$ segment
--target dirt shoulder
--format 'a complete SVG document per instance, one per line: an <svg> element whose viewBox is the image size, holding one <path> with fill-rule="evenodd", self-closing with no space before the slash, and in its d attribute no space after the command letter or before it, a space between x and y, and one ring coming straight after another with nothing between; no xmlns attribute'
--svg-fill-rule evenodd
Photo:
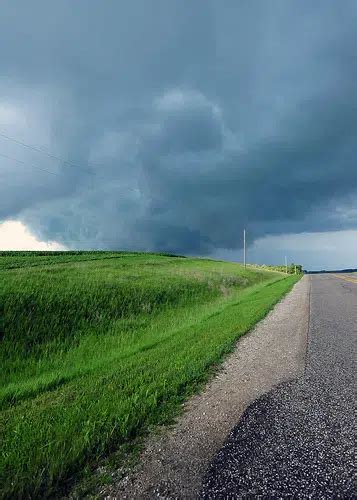
<svg viewBox="0 0 357 500"><path fill-rule="evenodd" d="M191 398L184 406L184 412L175 425L150 438L141 454L139 466L118 483L114 484L102 491L102 497L107 499L196 498L201 486L202 477L214 455L222 446L231 428L235 426L244 411L251 402L280 383L299 377L304 372L309 316L309 277L305 276L281 302L251 332L240 339L235 350L225 361L216 377L207 385L202 393Z"/></svg>

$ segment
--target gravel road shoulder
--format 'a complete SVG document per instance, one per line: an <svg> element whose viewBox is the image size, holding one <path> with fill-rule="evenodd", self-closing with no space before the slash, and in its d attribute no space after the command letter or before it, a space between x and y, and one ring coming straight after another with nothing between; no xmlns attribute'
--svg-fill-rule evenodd
<svg viewBox="0 0 357 500"><path fill-rule="evenodd" d="M138 467L118 483L114 484L102 491L102 498L112 499L179 498L196 498L200 490L203 476L213 457L222 446L228 434L250 403L280 383L299 377L304 372L309 314L309 277L305 276L293 289L251 332L240 339L234 352L225 360L220 371L205 388L202 393L191 398L184 406L184 412L175 425L150 438L141 455Z"/></svg>
<svg viewBox="0 0 357 500"><path fill-rule="evenodd" d="M276 499L289 498L300 499L357 499L357 460L356 449L357 435L356 416L357 412L356 391L357 288L356 282L346 281L343 275L321 275L311 276L309 339L304 375L293 381L281 384L252 403L230 433L224 445L215 457L206 472L199 498L207 500L253 498Z"/></svg>

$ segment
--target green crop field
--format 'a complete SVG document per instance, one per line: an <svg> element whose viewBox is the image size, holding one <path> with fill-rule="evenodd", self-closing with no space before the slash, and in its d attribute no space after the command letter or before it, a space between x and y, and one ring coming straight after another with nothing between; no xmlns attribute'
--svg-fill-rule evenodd
<svg viewBox="0 0 357 500"><path fill-rule="evenodd" d="M289 290L299 277L226 262L152 254L103 252L31 253L4 253L0 254L0 319L1 353L0 421L2 446L1 465L1 497L44 497L56 494L70 478L77 475L88 464L93 464L110 452L128 444L154 426L169 421L176 414L182 402L206 380L211 370L234 345L239 336L250 329Z"/></svg>

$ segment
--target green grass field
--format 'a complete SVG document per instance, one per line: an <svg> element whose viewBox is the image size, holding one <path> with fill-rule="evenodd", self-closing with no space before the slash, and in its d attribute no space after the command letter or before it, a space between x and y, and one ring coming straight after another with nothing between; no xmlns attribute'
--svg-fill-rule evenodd
<svg viewBox="0 0 357 500"><path fill-rule="evenodd" d="M226 262L149 254L80 252L57 254L0 254L0 309L1 357L0 419L2 448L1 481L3 497L46 497L59 491L68 479L80 472L86 464L92 464L113 450L125 445L154 426L169 421L177 412L182 402L206 380L211 370L234 345L238 337L250 329L289 290L299 277L254 268Z"/></svg>

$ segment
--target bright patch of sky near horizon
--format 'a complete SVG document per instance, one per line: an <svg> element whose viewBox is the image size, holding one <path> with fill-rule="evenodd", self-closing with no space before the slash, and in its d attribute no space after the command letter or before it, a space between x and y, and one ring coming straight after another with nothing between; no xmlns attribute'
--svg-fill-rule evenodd
<svg viewBox="0 0 357 500"><path fill-rule="evenodd" d="M316 233L311 233L291 234L276 236L268 236L258 239L252 244L248 246L247 259L249 263L265 264L284 265L286 256L289 263L293 262L302 264L304 269L309 270L333 270L351 268L357 268L357 230ZM214 253L213 257L242 262L242 251L227 250L219 249Z"/></svg>
<svg viewBox="0 0 357 500"><path fill-rule="evenodd" d="M67 248L57 242L46 242L38 240L29 230L26 226L19 221L14 221L11 220L0 223L0 250L12 250L16 251L23 250L65 250Z"/></svg>

